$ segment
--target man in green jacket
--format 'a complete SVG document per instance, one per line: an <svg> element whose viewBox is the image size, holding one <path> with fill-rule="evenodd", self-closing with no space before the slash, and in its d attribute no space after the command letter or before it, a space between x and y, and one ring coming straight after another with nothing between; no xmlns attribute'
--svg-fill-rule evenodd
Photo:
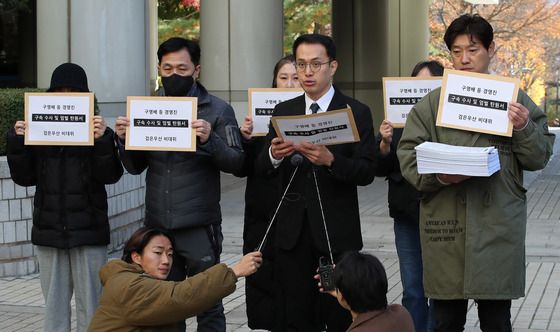
<svg viewBox="0 0 560 332"><path fill-rule="evenodd" d="M514 127L512 137L504 137L435 126L440 95L440 88L425 96L410 112L397 152L403 176L422 193L420 220L420 230L424 268L424 284L426 296L434 299L435 331L463 331L466 318L468 298L477 300L480 326L483 331L511 331L511 300L524 296L525 274L526 191L523 186L523 170L535 171L544 168L552 152L554 137L548 130L546 116L523 91L519 91L517 102L511 102L508 107L508 116ZM415 147L426 141L436 142L462 146L495 146L499 151L501 170L489 177L473 177L445 174L418 174ZM455 69L488 74L488 66L495 52L492 26L481 16L466 14L454 20L448 28L444 37Z"/></svg>

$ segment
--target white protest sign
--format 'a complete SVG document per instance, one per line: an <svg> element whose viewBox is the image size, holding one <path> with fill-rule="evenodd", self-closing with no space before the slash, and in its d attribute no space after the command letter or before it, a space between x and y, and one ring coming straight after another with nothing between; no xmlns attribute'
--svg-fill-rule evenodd
<svg viewBox="0 0 560 332"><path fill-rule="evenodd" d="M189 97L143 97L129 96L127 99L127 115L130 120L130 124L127 130L125 149L130 150L180 151L196 151L196 133L192 128L192 121L196 120L197 112L197 98Z"/></svg>
<svg viewBox="0 0 560 332"><path fill-rule="evenodd" d="M512 125L508 117L508 104L512 101L516 101L519 87L519 79L483 74L452 70L445 70L443 79L436 125L438 126L511 137L512 133Z"/></svg>
<svg viewBox="0 0 560 332"><path fill-rule="evenodd" d="M330 145L354 142L361 140L350 108L325 112L310 115L290 116L275 116L270 119L278 135L284 139L297 144L303 141L315 144Z"/></svg>
<svg viewBox="0 0 560 332"><path fill-rule="evenodd" d="M408 114L412 108L420 99L433 90L441 86L442 77L383 77L383 87L384 101L385 119L389 120L395 128L400 128L404 127Z"/></svg>
<svg viewBox="0 0 560 332"><path fill-rule="evenodd" d="M79 145L90 146L94 144L93 127L94 101L94 97L93 93L25 93L25 120L26 124L25 135L25 145Z"/></svg>
<svg viewBox="0 0 560 332"><path fill-rule="evenodd" d="M273 88L250 88L248 91L248 97L249 115L253 121L253 129L252 136L263 136L268 133L270 120L275 106L284 101L295 98L303 94L303 89Z"/></svg>

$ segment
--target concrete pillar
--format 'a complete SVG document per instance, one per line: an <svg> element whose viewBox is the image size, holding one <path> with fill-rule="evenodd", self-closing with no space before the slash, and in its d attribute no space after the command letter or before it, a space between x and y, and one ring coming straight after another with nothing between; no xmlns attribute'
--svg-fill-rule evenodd
<svg viewBox="0 0 560 332"><path fill-rule="evenodd" d="M429 34L428 11L430 0L382 0L378 1L358 0L333 0L333 37L337 45L339 68L335 77L335 84L346 93L367 104L372 109L375 126L378 127L383 118L382 83L382 76L405 76L409 74L414 64L421 60L427 58Z"/></svg>
<svg viewBox="0 0 560 332"><path fill-rule="evenodd" d="M272 79L272 73L274 65L278 59L282 57L283 25L283 0L202 0L200 16L201 24L201 81L211 93L231 103L235 110L238 121L242 120L247 113L247 89L253 87L270 87Z"/></svg>
<svg viewBox="0 0 560 332"><path fill-rule="evenodd" d="M70 55L71 61L82 65L88 74L90 89L95 92L104 115L125 115L126 96L133 95L144 95L148 93L148 83L149 77L147 73L146 12L145 1L131 0L114 1L110 0L71 0L71 40Z"/></svg>
<svg viewBox="0 0 560 332"><path fill-rule="evenodd" d="M371 1L363 0L341 1L333 0L333 37L337 46L339 68L335 77L335 85L347 94L370 106L374 114L374 122L380 122L377 99L382 101L381 78L385 72L384 68L387 61L384 51L386 43L385 13L386 1Z"/></svg>
<svg viewBox="0 0 560 332"><path fill-rule="evenodd" d="M146 95L149 91L149 79L147 54L148 50L146 22L147 12L147 1L129 0L114 1L110 0L42 0L38 2L37 26L38 36L38 87L47 87L53 69L61 63L69 61L79 64L86 70L90 90L96 93L102 115L110 118L125 114L126 96L131 95Z"/></svg>
<svg viewBox="0 0 560 332"><path fill-rule="evenodd" d="M399 1L390 1L388 12L388 16L390 19L388 33L389 39L393 41L398 41L398 45L396 49L392 48L391 52L388 56L391 66L388 70L391 75L409 76L414 65L420 61L427 59L429 51L429 39L430 37L428 12L431 0L401 0ZM394 63L397 59L399 63Z"/></svg>
<svg viewBox="0 0 560 332"><path fill-rule="evenodd" d="M157 51L159 46L158 43L158 0L148 0L146 4L147 8L147 39L148 45L147 54L148 64L149 90L150 94L154 93L158 87L157 85L158 73L158 66Z"/></svg>
<svg viewBox="0 0 560 332"><path fill-rule="evenodd" d="M37 86L41 88L47 88L50 83L50 78L53 70L62 63L69 61L69 35L68 0L43 0L37 2Z"/></svg>
<svg viewBox="0 0 560 332"><path fill-rule="evenodd" d="M201 70L200 77L202 84L215 95L227 101L230 100L230 35L229 27L230 25L229 0L214 0L208 1L202 0L200 10L200 34L201 56Z"/></svg>

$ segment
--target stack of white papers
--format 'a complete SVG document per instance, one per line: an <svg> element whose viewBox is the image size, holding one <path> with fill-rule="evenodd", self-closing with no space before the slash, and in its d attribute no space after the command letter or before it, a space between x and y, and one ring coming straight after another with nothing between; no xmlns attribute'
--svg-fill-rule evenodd
<svg viewBox="0 0 560 332"><path fill-rule="evenodd" d="M488 147L471 147L457 146L431 142L425 142L415 147L417 158L417 166L419 174L432 174L436 173L445 174L456 174L472 176L489 176L501 169L500 165L498 152L496 148L492 146Z"/></svg>

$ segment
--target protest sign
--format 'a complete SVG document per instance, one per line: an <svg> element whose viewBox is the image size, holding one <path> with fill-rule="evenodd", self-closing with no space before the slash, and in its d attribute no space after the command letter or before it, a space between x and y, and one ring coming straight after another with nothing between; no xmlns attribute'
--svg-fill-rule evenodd
<svg viewBox="0 0 560 332"><path fill-rule="evenodd" d="M452 70L445 70L443 79L436 125L446 127L491 134L512 137L512 124L508 117L508 104L512 101L516 101L519 87L519 80L500 76Z"/></svg>
<svg viewBox="0 0 560 332"><path fill-rule="evenodd" d="M94 97L93 93L25 93L25 120L26 124L25 135L25 145L79 145L90 146L94 144L93 126L94 104Z"/></svg>
<svg viewBox="0 0 560 332"><path fill-rule="evenodd" d="M394 128L400 128L404 127L408 114L414 105L427 94L433 90L441 86L442 77L383 77L383 89L384 101L385 119L391 122Z"/></svg>
<svg viewBox="0 0 560 332"><path fill-rule="evenodd" d="M271 117L275 106L283 101L295 98L303 94L303 89L279 88L250 88L248 91L248 97L249 115L253 121L253 129L252 136L263 136L267 134L269 130L270 117Z"/></svg>
<svg viewBox="0 0 560 332"><path fill-rule="evenodd" d="M125 149L130 150L180 151L196 151L196 132L192 128L192 121L196 120L197 112L197 98L191 97L141 97L129 96L127 99L127 115L130 120L130 124L127 130Z"/></svg>

